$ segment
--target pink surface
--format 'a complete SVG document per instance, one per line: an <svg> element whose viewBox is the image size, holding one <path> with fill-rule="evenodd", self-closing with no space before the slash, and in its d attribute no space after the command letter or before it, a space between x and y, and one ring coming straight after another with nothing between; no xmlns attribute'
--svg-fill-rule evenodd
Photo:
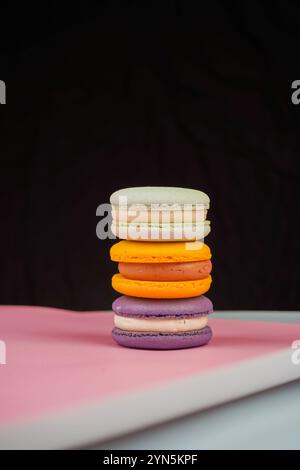
<svg viewBox="0 0 300 470"><path fill-rule="evenodd" d="M231 320L211 319L210 323L215 335L210 345L200 348L172 351L149 351L126 349L115 344L110 336L113 320L112 314L103 312L79 313L48 308L26 307L0 307L0 339L6 343L7 357L7 365L0 365L0 424L10 423L35 417L42 413L61 409L83 403L101 400L134 390L218 368L222 368L235 362L271 353L283 348L289 348L293 340L300 335L300 324L278 324Z"/></svg>

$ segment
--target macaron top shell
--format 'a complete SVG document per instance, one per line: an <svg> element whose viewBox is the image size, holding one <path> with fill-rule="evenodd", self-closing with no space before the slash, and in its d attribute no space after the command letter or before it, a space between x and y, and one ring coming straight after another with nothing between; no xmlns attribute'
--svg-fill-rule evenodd
<svg viewBox="0 0 300 470"><path fill-rule="evenodd" d="M122 296L118 298L113 302L112 307L113 311L118 315L124 316L147 317L157 317L168 316L172 317L185 316L196 316L207 315L213 312L213 305L209 298L203 295L200 296L186 299L155 299L139 298L126 296Z"/></svg>
<svg viewBox="0 0 300 470"><path fill-rule="evenodd" d="M198 190L178 187L163 187L147 186L145 187L134 187L121 189L113 193L110 198L111 204L116 206L124 204L123 203L121 198L127 198L125 202L129 205L136 204L152 205L150 204L191 204L195 205L198 204L209 208L210 199L209 199L208 195L203 192Z"/></svg>
<svg viewBox="0 0 300 470"><path fill-rule="evenodd" d="M179 262L192 261L198 261L207 260L211 258L210 248L202 242L197 241L187 242L174 242L170 243L162 242L152 242L130 241L124 240L113 245L110 250L110 256L113 261L124 262L147 263Z"/></svg>

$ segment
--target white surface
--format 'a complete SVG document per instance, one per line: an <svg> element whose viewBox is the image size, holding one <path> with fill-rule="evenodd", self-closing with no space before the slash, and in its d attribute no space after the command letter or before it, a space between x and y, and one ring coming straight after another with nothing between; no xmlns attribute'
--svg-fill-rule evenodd
<svg viewBox="0 0 300 470"><path fill-rule="evenodd" d="M300 435L299 431L300 413L299 399L300 395L300 380L266 391L204 411L139 432L104 443L92 448L111 450L117 449L121 450L126 449L136 450L141 449L150 449L161 450L165 449L182 450L202 449L211 450L237 450L250 449L287 450L300 449Z"/></svg>

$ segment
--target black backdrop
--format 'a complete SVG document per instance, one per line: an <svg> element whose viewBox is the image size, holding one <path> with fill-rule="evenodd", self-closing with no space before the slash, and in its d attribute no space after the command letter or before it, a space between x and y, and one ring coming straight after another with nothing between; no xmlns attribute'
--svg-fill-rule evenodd
<svg viewBox="0 0 300 470"><path fill-rule="evenodd" d="M299 162L300 148L299 125L300 108L291 103L291 82L299 78L300 8L291 3L236 2L223 6L222 2L212 1L200 10L188 2L163 2L158 6L139 7L134 4L107 2L95 8L83 3L80 10L71 7L66 13L53 6L25 7L4 13L1 21L7 26L1 42L1 60L0 77L7 84L7 104L1 107L1 257L0 303L46 305L78 309L108 308L115 295L110 286L110 277L117 268L108 260L111 242L96 239L96 209L115 190L123 187L145 185L184 186L203 190L210 195L212 232L207 241L213 251L214 281L210 295L217 309L299 309Z"/></svg>

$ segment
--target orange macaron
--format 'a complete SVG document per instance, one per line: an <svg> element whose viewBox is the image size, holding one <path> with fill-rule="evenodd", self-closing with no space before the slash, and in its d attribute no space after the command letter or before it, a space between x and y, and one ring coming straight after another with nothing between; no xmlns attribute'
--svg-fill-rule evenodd
<svg viewBox="0 0 300 470"><path fill-rule="evenodd" d="M119 262L119 274L114 275L112 279L112 285L115 290L125 295L149 298L185 298L198 296L208 291L211 283L211 253L209 247L202 242L146 242L122 241L112 246L110 253L112 260Z"/></svg>

